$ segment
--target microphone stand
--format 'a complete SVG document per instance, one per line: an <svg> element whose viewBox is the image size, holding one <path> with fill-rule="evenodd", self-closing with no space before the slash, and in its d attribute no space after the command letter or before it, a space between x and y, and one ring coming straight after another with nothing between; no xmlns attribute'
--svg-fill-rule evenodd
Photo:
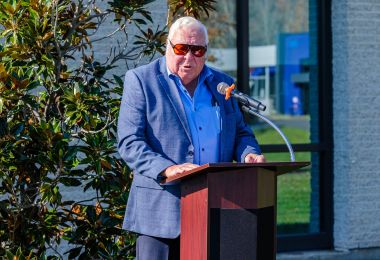
<svg viewBox="0 0 380 260"><path fill-rule="evenodd" d="M282 131L269 119L263 115L258 112L258 111L251 108L245 105L243 105L242 108L243 111L251 115L257 116L258 117L266 122L271 126L278 132L285 142L289 151L290 155L290 158L291 162L295 162L295 157L292 146Z"/></svg>

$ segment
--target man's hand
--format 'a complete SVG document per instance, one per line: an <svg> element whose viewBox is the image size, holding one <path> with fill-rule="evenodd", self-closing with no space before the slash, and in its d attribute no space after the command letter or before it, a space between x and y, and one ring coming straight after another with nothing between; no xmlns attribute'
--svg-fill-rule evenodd
<svg viewBox="0 0 380 260"><path fill-rule="evenodd" d="M167 169L160 174L165 177L170 177L175 175L181 173L192 170L193 169L198 167L200 166L195 164L189 163L186 163L178 165L173 165L167 168L165 168Z"/></svg>
<svg viewBox="0 0 380 260"><path fill-rule="evenodd" d="M251 154L247 154L244 160L245 163L262 163L266 162L266 160L264 156L263 155L259 155L250 153Z"/></svg>

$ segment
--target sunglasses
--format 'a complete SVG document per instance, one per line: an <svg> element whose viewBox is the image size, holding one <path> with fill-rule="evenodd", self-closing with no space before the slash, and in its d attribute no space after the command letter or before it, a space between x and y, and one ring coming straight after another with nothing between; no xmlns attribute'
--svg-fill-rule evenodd
<svg viewBox="0 0 380 260"><path fill-rule="evenodd" d="M203 57L207 50L207 46L192 45L184 44L177 44L173 45L173 44L169 39L169 42L173 50L176 55L185 55L188 53L189 49L193 55L197 57Z"/></svg>

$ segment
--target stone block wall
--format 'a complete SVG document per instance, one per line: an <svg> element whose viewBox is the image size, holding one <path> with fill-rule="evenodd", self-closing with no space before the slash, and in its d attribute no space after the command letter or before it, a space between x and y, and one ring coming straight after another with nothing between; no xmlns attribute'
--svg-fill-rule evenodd
<svg viewBox="0 0 380 260"><path fill-rule="evenodd" d="M332 0L333 70L333 112L334 142L334 244L336 248L350 249L380 246L380 95L380 0Z"/></svg>

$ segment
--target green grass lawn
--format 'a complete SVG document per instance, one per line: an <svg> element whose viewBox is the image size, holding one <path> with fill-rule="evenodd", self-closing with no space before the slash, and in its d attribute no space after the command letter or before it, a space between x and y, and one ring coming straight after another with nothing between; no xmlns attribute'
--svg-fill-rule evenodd
<svg viewBox="0 0 380 260"><path fill-rule="evenodd" d="M282 175L278 177L277 204L277 218L278 230L280 233L307 232L308 226L310 219L310 196L311 192L310 183L310 171L298 171L298 172Z"/></svg>
<svg viewBox="0 0 380 260"><path fill-rule="evenodd" d="M295 172L282 175L278 177L277 206L277 223L278 233L292 233L307 232L310 219L310 195L311 191L310 182L310 167ZM279 134L274 129L267 128L254 131L257 139L260 144L284 144L284 142ZM281 129L291 143L309 143L309 135L308 131L296 128L286 127L281 128ZM290 157L288 152L282 153L265 153L266 160L271 162L282 161L290 161ZM295 154L296 161L310 161L311 157L311 152L299 152Z"/></svg>
<svg viewBox="0 0 380 260"><path fill-rule="evenodd" d="M260 144L285 144L285 143L279 133L272 128L270 127L266 127L268 128L255 129L254 127L254 132L256 137ZM280 127L281 131L285 134L290 143L309 143L310 141L310 137L309 132L299 128L289 127Z"/></svg>

